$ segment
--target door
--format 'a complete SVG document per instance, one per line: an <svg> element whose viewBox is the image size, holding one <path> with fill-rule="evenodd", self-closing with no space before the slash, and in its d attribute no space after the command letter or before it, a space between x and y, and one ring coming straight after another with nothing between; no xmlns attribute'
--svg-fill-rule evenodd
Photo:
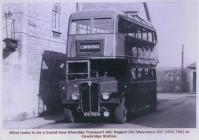
<svg viewBox="0 0 199 140"><path fill-rule="evenodd" d="M193 72L193 90L195 93L196 89L196 72Z"/></svg>

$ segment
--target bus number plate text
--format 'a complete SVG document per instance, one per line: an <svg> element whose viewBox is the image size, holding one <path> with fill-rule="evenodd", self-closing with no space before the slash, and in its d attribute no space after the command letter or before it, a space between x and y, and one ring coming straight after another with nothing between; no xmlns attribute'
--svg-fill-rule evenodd
<svg viewBox="0 0 199 140"><path fill-rule="evenodd" d="M95 116L100 116L100 113L98 112L88 112L84 113L85 118L86 117Z"/></svg>

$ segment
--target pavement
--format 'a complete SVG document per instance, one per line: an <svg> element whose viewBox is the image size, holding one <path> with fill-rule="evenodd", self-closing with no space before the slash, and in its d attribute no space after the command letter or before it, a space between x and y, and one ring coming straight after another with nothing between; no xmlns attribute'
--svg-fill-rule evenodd
<svg viewBox="0 0 199 140"><path fill-rule="evenodd" d="M4 121L3 124L3 128L6 129L17 129L15 128L22 129L29 129L36 128L47 125L53 123L57 122L58 121L63 120L63 115L61 114L57 114L53 115L49 115L44 117L41 117L33 118L21 121Z"/></svg>
<svg viewBox="0 0 199 140"><path fill-rule="evenodd" d="M21 121L3 121L3 128L6 129L24 129L41 128L45 128L45 126L52 126L57 123L63 125L63 114L54 114L56 115L51 115L43 117L39 117L25 120ZM161 93L159 94L158 95L158 100L161 101L162 106L159 106L159 110L162 110L162 108L165 108L164 102L162 101L167 100L173 100L176 105L178 100L180 104L180 102L185 102L185 98L190 96L195 98L196 96L196 94L185 93L177 94L165 93ZM141 119L144 117L141 117L132 124L137 126L133 126L135 128L140 128L142 122L145 122L146 124L146 119L144 120ZM149 115L147 115L147 119L150 119L150 116L151 116L151 120L153 118L156 118L155 120L157 121L157 116L158 118L161 117L156 115L156 114L153 114ZM167 113L162 116L162 118L166 115L167 117L169 110L169 108L172 108L171 104L168 102L167 104L166 102L166 106L170 106L167 110L168 110ZM152 127L155 125L148 124L144 127ZM73 127L75 126L73 125L81 125L79 124L67 124ZM193 122L188 122L188 126L191 123ZM158 124L156 127L160 127L161 128ZM130 122L128 125L132 125ZM180 110L182 109L177 109L177 111ZM189 109L190 111L190 108L186 109L188 110ZM96 125L95 124L92 124L92 125ZM132 126L129 126L130 127L132 128ZM159 123L162 124L162 123L163 122ZM96 124L97 125L99 125L100 124ZM175 115L174 118L176 117ZM183 113L184 111L181 113ZM153 120L152 122L154 122ZM126 125L125 127L127 127ZM168 127L170 127L169 125ZM138 122L140 123L137 123ZM88 127L88 124L87 125Z"/></svg>

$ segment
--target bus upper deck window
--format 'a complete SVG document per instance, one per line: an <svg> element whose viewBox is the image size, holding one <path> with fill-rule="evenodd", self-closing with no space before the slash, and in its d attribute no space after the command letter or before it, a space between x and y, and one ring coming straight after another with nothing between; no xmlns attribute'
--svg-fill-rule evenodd
<svg viewBox="0 0 199 140"><path fill-rule="evenodd" d="M113 19L109 18L94 18L93 33L113 33L114 25Z"/></svg>
<svg viewBox="0 0 199 140"><path fill-rule="evenodd" d="M78 19L72 20L72 22L70 24L70 34L88 34L105 33L113 33L114 28L114 24L113 19L109 18L93 18L95 19L90 20L92 19Z"/></svg>
<svg viewBox="0 0 199 140"><path fill-rule="evenodd" d="M72 20L70 27L70 34L87 34L91 32L91 26L90 19L79 19L75 20Z"/></svg>

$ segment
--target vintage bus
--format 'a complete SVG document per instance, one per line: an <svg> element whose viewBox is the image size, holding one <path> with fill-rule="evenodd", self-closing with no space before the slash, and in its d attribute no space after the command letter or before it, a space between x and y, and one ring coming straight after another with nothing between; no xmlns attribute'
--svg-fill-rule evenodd
<svg viewBox="0 0 199 140"><path fill-rule="evenodd" d="M157 37L155 28L148 22L144 20L137 15L128 15L122 12L111 10L88 10L73 13L70 17L69 21L67 47L66 52L66 56L62 58L63 68L62 72L64 76L60 81L59 86L61 98L61 101L64 107L64 112L66 121L73 122L84 117L103 117L107 118L113 116L116 122L121 123L126 122L128 114L144 108L148 108L152 111L156 110L157 101L156 84L156 66L158 62L156 51Z"/></svg>

